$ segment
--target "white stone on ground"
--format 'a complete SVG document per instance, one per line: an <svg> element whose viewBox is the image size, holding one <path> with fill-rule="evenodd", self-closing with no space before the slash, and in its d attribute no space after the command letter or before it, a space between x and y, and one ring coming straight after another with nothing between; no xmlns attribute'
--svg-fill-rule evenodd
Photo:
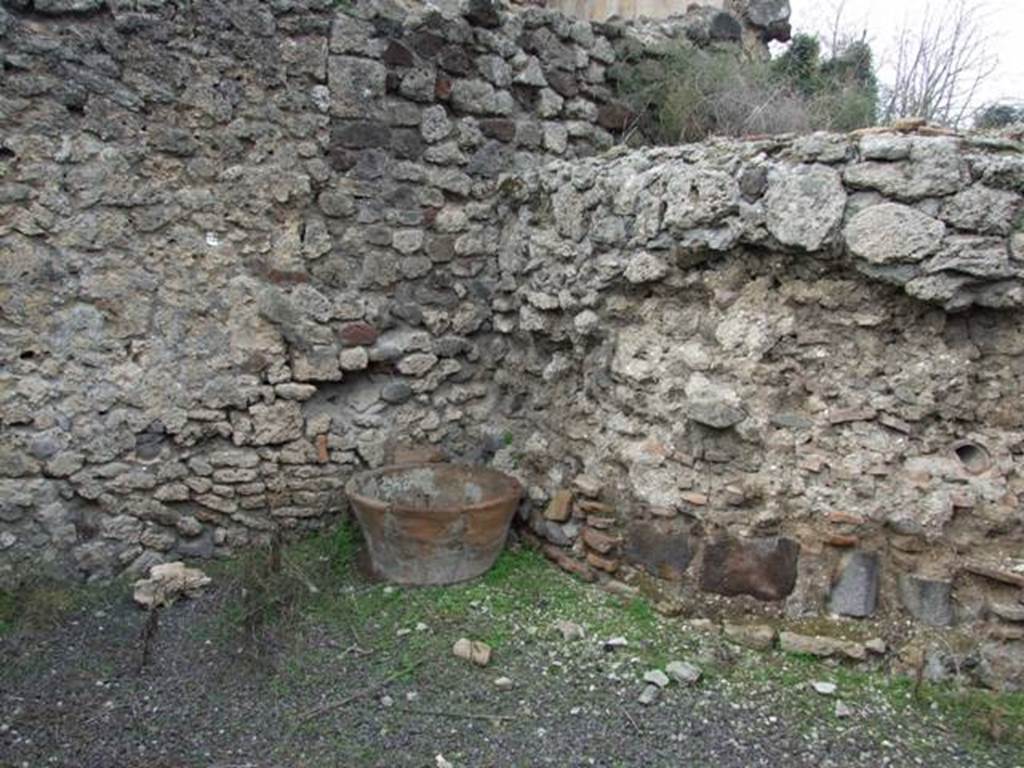
<svg viewBox="0 0 1024 768"><path fill-rule="evenodd" d="M469 661L478 666L487 666L491 657L491 648L485 643L478 641L472 641L466 638L461 638L454 643L452 651L455 656Z"/></svg>
<svg viewBox="0 0 1024 768"><path fill-rule="evenodd" d="M559 632L565 641L571 641L585 638L585 633L583 627L576 623L564 620L557 620L554 625L555 630Z"/></svg>

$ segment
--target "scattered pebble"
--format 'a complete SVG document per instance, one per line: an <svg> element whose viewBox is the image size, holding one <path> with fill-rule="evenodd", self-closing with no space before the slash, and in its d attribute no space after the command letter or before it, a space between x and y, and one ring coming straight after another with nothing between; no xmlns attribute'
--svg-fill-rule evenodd
<svg viewBox="0 0 1024 768"><path fill-rule="evenodd" d="M666 666L666 671L671 678L682 684L691 685L696 683L700 680L702 673L700 669L696 666L687 662L679 661L673 661Z"/></svg>
<svg viewBox="0 0 1024 768"><path fill-rule="evenodd" d="M490 647L485 643L478 641L472 641L466 638L460 638L453 646L453 653L456 657L464 659L482 667L487 666L490 661L492 652Z"/></svg>
<svg viewBox="0 0 1024 768"><path fill-rule="evenodd" d="M811 681L810 685L816 692L822 695L832 695L836 693L837 687L835 683L820 681Z"/></svg>
<svg viewBox="0 0 1024 768"><path fill-rule="evenodd" d="M453 764L444 757L442 753L435 756L436 768L454 768Z"/></svg>
<svg viewBox="0 0 1024 768"><path fill-rule="evenodd" d="M510 677L502 676L495 679L494 683L497 688L502 689L510 689L514 686L514 682Z"/></svg>
<svg viewBox="0 0 1024 768"><path fill-rule="evenodd" d="M670 680L663 670L655 669L645 673L643 678L645 682L651 683L659 688L664 688L669 684Z"/></svg>
<svg viewBox="0 0 1024 768"><path fill-rule="evenodd" d="M867 650L878 655L884 655L887 650L887 644L882 638L874 638L865 642L864 645Z"/></svg>
<svg viewBox="0 0 1024 768"><path fill-rule="evenodd" d="M638 700L641 705L648 706L654 703L658 698L661 690L655 685L649 685L644 688L639 697Z"/></svg>
<svg viewBox="0 0 1024 768"><path fill-rule="evenodd" d="M570 641L582 639L586 636L582 626L573 622L562 620L558 620L554 625L555 630L559 632L562 636L563 640Z"/></svg>
<svg viewBox="0 0 1024 768"><path fill-rule="evenodd" d="M736 644L756 650L768 650L774 645L776 633L772 626L757 624L748 625L727 623L723 625L723 630L727 638Z"/></svg>
<svg viewBox="0 0 1024 768"><path fill-rule="evenodd" d="M702 632L709 632L714 630L715 626L714 622L708 619L692 619L688 622L688 626L695 631Z"/></svg>
<svg viewBox="0 0 1024 768"><path fill-rule="evenodd" d="M423 632L429 629L428 625L423 622L418 622L415 626L415 630L418 632Z"/></svg>
<svg viewBox="0 0 1024 768"><path fill-rule="evenodd" d="M381 705L386 708L392 707L394 704L394 699L388 695L383 695L380 700Z"/></svg>
<svg viewBox="0 0 1024 768"><path fill-rule="evenodd" d="M848 718L853 716L854 712L850 707L841 700L837 700L835 707L835 716L838 718Z"/></svg>
<svg viewBox="0 0 1024 768"><path fill-rule="evenodd" d="M604 641L603 646L605 651L611 651L620 648L625 648L628 644L627 640L623 637L617 636Z"/></svg>

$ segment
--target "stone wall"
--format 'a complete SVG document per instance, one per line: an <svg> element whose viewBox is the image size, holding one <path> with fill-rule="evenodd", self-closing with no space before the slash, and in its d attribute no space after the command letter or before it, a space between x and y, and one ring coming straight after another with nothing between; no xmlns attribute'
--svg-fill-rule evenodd
<svg viewBox="0 0 1024 768"><path fill-rule="evenodd" d="M555 163L507 182L499 266L514 310L495 323L514 339L497 381L522 402L517 417L532 425L496 461L531 481L530 527L561 566L624 591L645 586L643 573L659 578L664 599L716 612L714 596L745 596L744 610L783 613L793 618L830 612L852 617L911 616L929 625L990 620L996 637L1024 637L1024 513L1024 412L1018 407L1024 381L1024 155L1018 142L996 138L869 132L856 136L817 135L609 153L597 159Z"/></svg>
<svg viewBox="0 0 1024 768"><path fill-rule="evenodd" d="M1006 139L874 132L852 137L821 135L631 151L617 145L630 114L613 97L610 74L664 39L722 42L705 8L667 24L593 24L535 8L512 14L478 0L453 13L367 0L337 8L334 2L7 0L0 16L0 582L42 570L95 579L179 556L216 557L282 532L315 529L346 509L342 487L353 471L397 459L444 456L503 467L528 485L522 520L560 565L625 592L655 584L670 601L730 594L742 607L790 614L911 615L931 624L984 620L1005 637L1022 636L1021 423L1024 162L1019 144Z"/></svg>
<svg viewBox="0 0 1024 768"><path fill-rule="evenodd" d="M493 247L499 230L489 202L501 172L599 152L613 145L629 113L613 101L605 75L623 50L639 46L629 26L595 26L540 9L510 15L486 2L470 2L461 15L379 1L339 4L328 0L187 2L107 0L7 0L0 10L0 340L0 582L40 568L91 577L139 571L167 557L219 555L283 530L315 527L344 508L343 483L354 469L382 464L401 442L432 445L472 460L487 454L497 433L492 371L507 353L507 340L492 329L499 279Z"/></svg>
<svg viewBox="0 0 1024 768"><path fill-rule="evenodd" d="M787 41L790 35L790 5L788 0L687 0L547 0L535 0L538 4L553 8L573 17L598 21L605 21L611 18L632 19L661 19L697 13L702 13L713 18L719 11L740 21L752 46L772 40Z"/></svg>

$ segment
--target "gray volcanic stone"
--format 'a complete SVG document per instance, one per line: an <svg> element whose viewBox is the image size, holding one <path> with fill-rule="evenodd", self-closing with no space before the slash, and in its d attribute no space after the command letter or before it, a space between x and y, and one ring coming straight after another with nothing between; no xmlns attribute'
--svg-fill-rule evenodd
<svg viewBox="0 0 1024 768"><path fill-rule="evenodd" d="M57 15L69 13L86 13L102 9L106 4L107 0L35 0L32 9L39 13Z"/></svg>
<svg viewBox="0 0 1024 768"><path fill-rule="evenodd" d="M728 12L717 12L711 18L708 27L708 35L711 40L720 41L730 41L737 42L741 40L743 29L741 24L737 18Z"/></svg>
<svg viewBox="0 0 1024 768"><path fill-rule="evenodd" d="M363 118L369 113L368 106L375 100L384 96L387 71L384 65L379 62L362 58L347 56L331 56L328 65L328 83L331 94L331 115L343 118Z"/></svg>
<svg viewBox="0 0 1024 768"><path fill-rule="evenodd" d="M421 134L424 140L431 143L439 141L445 138L451 133L452 125L443 106L434 104L423 111L420 127Z"/></svg>
<svg viewBox="0 0 1024 768"><path fill-rule="evenodd" d="M492 85L486 81L464 79L456 81L453 85L450 98L452 106L456 109L465 113L483 115L494 114L498 111L496 94Z"/></svg>
<svg viewBox="0 0 1024 768"><path fill-rule="evenodd" d="M982 683L995 690L1024 692L1024 643L1018 642L1005 643L1007 642L985 641L979 647L980 660L979 677Z"/></svg>
<svg viewBox="0 0 1024 768"><path fill-rule="evenodd" d="M692 685L700 680L700 668L687 662L670 662L666 666L665 670L673 680L684 685Z"/></svg>
<svg viewBox="0 0 1024 768"><path fill-rule="evenodd" d="M906 610L917 620L932 626L949 626L955 621L952 600L952 583L948 581L927 579L908 574L900 574L898 581L898 588L901 601Z"/></svg>
<svg viewBox="0 0 1024 768"><path fill-rule="evenodd" d="M1011 265L1007 244L1005 238L968 235L958 235L946 238L941 250L924 265L925 272L930 273L945 271L985 278L1005 278L1019 275L1023 272L1021 265Z"/></svg>
<svg viewBox="0 0 1024 768"><path fill-rule="evenodd" d="M399 372L405 375L416 377L423 376L438 363L438 357L431 353L418 352L406 356L399 360L396 366Z"/></svg>
<svg viewBox="0 0 1024 768"><path fill-rule="evenodd" d="M625 270L625 277L630 283L639 284L659 281L667 275L668 267L659 257L647 252L641 252L631 259Z"/></svg>
<svg viewBox="0 0 1024 768"><path fill-rule="evenodd" d="M337 13L334 17L331 29L329 44L330 53L343 53L365 55L370 54L370 43L373 31L372 25L367 21L345 13Z"/></svg>
<svg viewBox="0 0 1024 768"><path fill-rule="evenodd" d="M199 536L186 541L180 541L177 546L177 555L184 557L191 557L204 559L208 559L212 557L214 553L214 547L213 536L210 531L205 531Z"/></svg>
<svg viewBox="0 0 1024 768"><path fill-rule="evenodd" d="M773 647L776 635L775 629L768 625L758 624L741 624L723 623L723 634L731 641L739 645L757 650L768 650Z"/></svg>
<svg viewBox="0 0 1024 768"><path fill-rule="evenodd" d="M766 28L789 21L791 10L789 0L742 0L738 5L747 19L754 25Z"/></svg>
<svg viewBox="0 0 1024 768"><path fill-rule="evenodd" d="M880 564L878 554L861 551L854 551L846 554L842 559L838 576L831 589L828 605L830 612L860 618L871 616L877 608Z"/></svg>
<svg viewBox="0 0 1024 768"><path fill-rule="evenodd" d="M664 224L671 231L678 233L700 226L711 224L738 210L740 195L739 184L728 174L717 170L693 168L689 166L673 166L668 167L666 174L668 178L665 188L663 203L665 207Z"/></svg>
<svg viewBox="0 0 1024 768"><path fill-rule="evenodd" d="M691 403L687 412L690 419L704 425L718 429L726 429L746 419L746 413L741 409L723 401L704 400Z"/></svg>
<svg viewBox="0 0 1024 768"><path fill-rule="evenodd" d="M944 202L941 213L943 219L958 229L978 232L984 234L1009 235L1021 210L1024 200L1020 195L1004 190L996 189L980 184L975 184L949 198Z"/></svg>
<svg viewBox="0 0 1024 768"><path fill-rule="evenodd" d="M405 74L400 83L399 90L401 95L413 101L424 103L431 103L435 98L435 91L437 84L437 76L435 70L424 68L413 68Z"/></svg>
<svg viewBox="0 0 1024 768"><path fill-rule="evenodd" d="M773 169L768 175L768 187L764 200L767 228L783 245L798 247L808 251L819 250L839 226L846 205L846 196L839 173L830 167L815 164L786 169Z"/></svg>
<svg viewBox="0 0 1024 768"><path fill-rule="evenodd" d="M912 145L912 139L905 136L893 134L869 134L860 139L859 145L861 157L865 160L881 160L892 161L908 159L911 153Z"/></svg>
<svg viewBox="0 0 1024 768"><path fill-rule="evenodd" d="M412 397L413 393L412 388L406 382L398 381L386 383L381 391L381 399L388 403L395 404L401 404L406 402Z"/></svg>
<svg viewBox="0 0 1024 768"><path fill-rule="evenodd" d="M898 147L905 141L910 142L909 157L902 162L868 161L847 166L844 172L844 179L848 186L860 189L875 189L888 197L909 201L953 194L961 188L961 158L957 139L952 137L914 137L901 141L901 137L894 137L891 146Z"/></svg>
<svg viewBox="0 0 1024 768"><path fill-rule="evenodd" d="M749 201L753 201L759 198L766 192L768 185L768 170L762 166L746 167L741 174L739 180L739 186L744 199Z"/></svg>
<svg viewBox="0 0 1024 768"><path fill-rule="evenodd" d="M501 14L499 10L499 5L493 0L467 0L462 14L474 25L487 28L494 28L501 26Z"/></svg>
<svg viewBox="0 0 1024 768"><path fill-rule="evenodd" d="M888 264L896 262L918 262L937 251L945 233L945 224L909 206L897 203L883 203L865 209L856 214L845 227L844 236L848 250L855 256L874 264Z"/></svg>
<svg viewBox="0 0 1024 768"><path fill-rule="evenodd" d="M250 408L250 414L252 418L253 430L252 441L254 445L267 445L287 442L302 437L303 419L300 407L296 401L279 401L270 405L257 404Z"/></svg>
<svg viewBox="0 0 1024 768"><path fill-rule="evenodd" d="M695 373L690 376L685 388L688 403L686 411L690 419L704 425L717 429L727 429L746 419L746 414L737 395L730 387L719 382L713 382L701 374Z"/></svg>

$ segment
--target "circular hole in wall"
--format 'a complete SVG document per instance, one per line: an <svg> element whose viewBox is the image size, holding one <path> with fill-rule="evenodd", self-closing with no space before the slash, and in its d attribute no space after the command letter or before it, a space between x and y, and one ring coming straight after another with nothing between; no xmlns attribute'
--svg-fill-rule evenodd
<svg viewBox="0 0 1024 768"><path fill-rule="evenodd" d="M956 442L952 447L954 455L964 469L971 474L979 474L989 469L992 463L991 455L986 447L979 443L969 440L964 440Z"/></svg>

